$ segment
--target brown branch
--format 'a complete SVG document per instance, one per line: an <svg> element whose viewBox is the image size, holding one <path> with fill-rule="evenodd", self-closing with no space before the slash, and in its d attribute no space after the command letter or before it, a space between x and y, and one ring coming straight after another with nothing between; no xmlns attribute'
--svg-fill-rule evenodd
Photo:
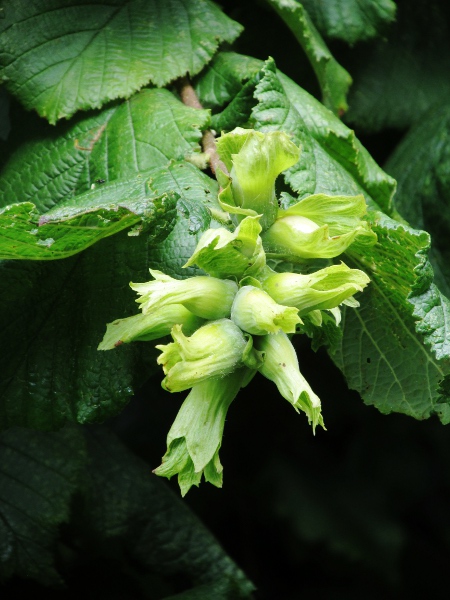
<svg viewBox="0 0 450 600"><path fill-rule="evenodd" d="M220 168L225 174L229 174L225 165L221 160L217 152L214 134L212 130L207 130L203 133L202 142L202 147L203 151L209 158L209 162L211 170L215 176L218 168ZM191 84L189 78L186 76L179 80L179 91L182 102L186 105L198 109L203 109L203 108L194 89Z"/></svg>

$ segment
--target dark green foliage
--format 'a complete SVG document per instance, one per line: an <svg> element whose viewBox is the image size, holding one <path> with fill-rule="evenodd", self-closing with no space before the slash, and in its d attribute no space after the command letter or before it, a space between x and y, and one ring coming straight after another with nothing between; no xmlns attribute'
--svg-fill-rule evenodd
<svg viewBox="0 0 450 600"><path fill-rule="evenodd" d="M5 598L30 597L44 591L48 598L97 597L137 600L220 600L312 597L395 598L436 593L445 578L449 541L446 423L450 423L450 215L449 10L444 2L417 0L248 1L225 0L222 7L209 0L122 0L66 3L62 0L0 0L0 338L3 351L0 378L0 575ZM184 266L206 228L230 225L217 200L219 186L203 155L202 136L206 130L230 131L237 126L288 133L301 150L300 160L277 181L277 195L297 199L317 193L364 196L369 209L366 218L379 238L375 247L352 249L336 260L365 271L372 280L356 308L344 307L340 327L328 313L320 330L306 319L295 342L301 370L322 399L326 427L315 439L272 385L252 383L239 394L228 415L221 454L226 470L224 491L194 491L188 501L219 536L226 552L183 502L151 472L164 452L164 438L183 400L161 391L154 344L138 342L106 352L96 351L108 322L139 312L128 283L148 281L151 267L178 279L203 273ZM188 74L204 108L186 106L179 92ZM278 49L291 79L278 70ZM292 265L273 262L278 271L290 271ZM244 33L238 20L253 15ZM372 596L366 584L376 579Z"/></svg>

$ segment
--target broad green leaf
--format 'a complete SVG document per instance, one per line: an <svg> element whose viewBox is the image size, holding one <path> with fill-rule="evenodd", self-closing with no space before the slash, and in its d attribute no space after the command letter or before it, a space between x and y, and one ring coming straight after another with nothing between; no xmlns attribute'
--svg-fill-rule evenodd
<svg viewBox="0 0 450 600"><path fill-rule="evenodd" d="M5 87L0 87L0 140L6 140L8 136L10 131L9 110L9 96L4 88Z"/></svg>
<svg viewBox="0 0 450 600"><path fill-rule="evenodd" d="M56 136L53 128L36 140L23 144L5 164L0 179L0 206L6 206L0 217L0 250L2 258L52 259L65 257L80 251L103 237L135 224L138 228L156 226L157 238L169 232L174 194L182 197L180 209L191 214L191 228L194 232L209 223L203 204L189 200L185 190L195 186L201 198L209 187L208 179L191 164L174 164L166 170L156 168L168 165L171 159L183 159L199 149L200 131L208 123L208 112L185 106L166 90L144 90L125 103L92 116L78 120L73 124L60 126L60 135ZM175 186L171 198L167 198L167 190ZM145 186L150 177L149 189ZM155 186L162 191L154 191Z"/></svg>
<svg viewBox="0 0 450 600"><path fill-rule="evenodd" d="M71 513L71 498L81 482L82 471L85 457L84 442L80 432L75 429L67 428L55 433L44 433L16 428L0 433L0 462L1 466L0 479L0 580L4 580L14 575L27 579L34 579L45 585L62 585L61 577L57 571L54 558L60 525L68 521Z"/></svg>
<svg viewBox="0 0 450 600"><path fill-rule="evenodd" d="M448 296L450 292L450 277L448 240L450 233L450 212L448 206L450 176L450 112L447 106L439 106L432 110L423 121L408 133L397 148L387 164L387 169L398 178L398 191L395 197L396 208L413 226L423 228L430 232L432 237L432 245L430 257L435 273L435 280L442 292L434 284L424 295L410 299L414 306L414 314L420 319L417 328L423 335L431 350L441 360L450 358L450 334L448 323L450 323L450 302L443 292Z"/></svg>
<svg viewBox="0 0 450 600"><path fill-rule="evenodd" d="M209 62L222 41L232 42L242 30L241 26L227 17L216 5L208 0L191 0L187 3L182 0L112 0L106 4L101 0L92 0L88 6L79 0L69 5L61 0L42 0L38 3L31 3L26 0L2 0L5 18L0 21L0 34L2 38L2 51L0 55L0 76L11 93L19 98L26 108L35 109L52 124L64 117L69 117L81 109L99 108L108 101L118 98L126 98L150 82L161 86L188 73L195 75Z"/></svg>
<svg viewBox="0 0 450 600"><path fill-rule="evenodd" d="M130 281L147 281L149 268L162 268L178 277L188 276L194 270L182 268L197 244L197 236L191 233L209 221L204 205L217 194L217 183L190 165L176 163L167 169L158 170L153 180L162 182L168 192L182 189L186 205L180 213L172 233L161 243L147 236L131 237L121 234L103 240L75 257L53 262L3 261L0 265L1 340L8 352L4 358L0 383L0 427L4 428L15 424L48 429L60 427L66 420L84 423L102 420L119 412L128 401L134 387L146 379L157 366L151 344L130 345L107 352L96 351L103 336L108 322L138 313L135 296L128 286Z"/></svg>
<svg viewBox="0 0 450 600"><path fill-rule="evenodd" d="M323 101L326 106L335 113L341 115L348 109L346 97L352 80L348 72L335 60L302 4L296 0L265 0L269 5L276 11L289 27L307 55L316 74L322 91Z"/></svg>
<svg viewBox="0 0 450 600"><path fill-rule="evenodd" d="M277 73L273 61L269 60L262 69L263 76L256 89L256 97L259 102L254 108L253 113L257 128L263 132L281 130L291 134L294 142L303 148L299 162L286 172L286 180L301 197L316 193L335 195L356 195L363 192L368 201L373 200L385 211L391 210L391 201L395 188L395 181L383 172L356 138L354 132L350 130L336 117L315 99L284 75Z"/></svg>
<svg viewBox="0 0 450 600"><path fill-rule="evenodd" d="M172 578L182 575L195 586L203 586L211 590L222 589L218 581L223 581L227 594L208 597L229 600L249 597L254 587L244 574L226 554L213 537L186 506L162 482L159 478L149 472L148 465L136 457L120 443L114 435L102 428L92 428L86 436L90 459L86 479L85 505L80 519L84 527L99 538L111 543L120 538L124 553L136 560L142 569L158 572Z"/></svg>
<svg viewBox="0 0 450 600"><path fill-rule="evenodd" d="M33 202L41 214L46 212L61 201L90 189L92 184L117 179L134 178L136 173L167 165L171 159L181 159L200 150L201 129L207 126L209 118L207 111L197 110L184 105L168 91L152 89L143 91L121 104L90 116L79 118L74 122L60 125L57 129L48 126L45 134L38 139L23 144L9 159L0 174L0 206L26 201Z"/></svg>
<svg viewBox="0 0 450 600"><path fill-rule="evenodd" d="M19 259L48 260L65 258L83 250L103 238L140 223L135 234L144 229L147 233L152 226L158 231L159 237L165 229L168 234L174 221L177 196L157 198L148 192L148 182L143 177L128 181L116 181L102 185L93 184L93 189L57 206L40 217L34 204L27 202L11 205L0 210L0 259Z"/></svg>
<svg viewBox="0 0 450 600"><path fill-rule="evenodd" d="M314 0L302 0L302 3L321 33L327 37L340 39L350 44L380 36L395 19L396 11L396 4L391 0L328 0L324 2L318 2Z"/></svg>
<svg viewBox="0 0 450 600"><path fill-rule="evenodd" d="M404 137L386 164L386 170L397 179L398 187L395 199L395 206L403 217L414 227L424 229L430 232L432 237L432 247L430 256L436 275L436 281L444 293L450 296L450 250L448 242L450 233L450 211L448 205L450 190L450 111L446 103L435 107Z"/></svg>
<svg viewBox="0 0 450 600"><path fill-rule="evenodd" d="M376 132L384 128L405 128L418 121L427 110L438 102L446 102L450 91L450 82L448 76L450 68L450 4L436 0L397 0L398 8L397 20L389 30L388 39L379 41L375 44L362 48L352 56L347 64L354 81L349 97L349 109L346 119L352 124L366 131Z"/></svg>
<svg viewBox="0 0 450 600"><path fill-rule="evenodd" d="M371 282L360 298L361 306L356 310L346 309L342 322L343 335L341 347L332 357L343 372L350 387L357 390L367 404L374 404L382 413L399 412L424 420L434 413L445 418L449 398L442 398L441 384L450 379L450 362L444 353L428 347L433 335L439 336L437 329L432 331L428 321L433 304L429 300L432 272L426 259L429 243L429 234L409 228L380 214L372 216L372 226L378 237L378 244L358 255L352 254L350 263L365 270L370 276ZM422 334L428 334L424 341Z"/></svg>

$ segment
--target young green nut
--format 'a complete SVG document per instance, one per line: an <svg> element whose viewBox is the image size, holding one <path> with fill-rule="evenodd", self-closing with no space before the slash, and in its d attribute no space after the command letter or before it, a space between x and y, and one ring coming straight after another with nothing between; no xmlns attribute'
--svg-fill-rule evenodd
<svg viewBox="0 0 450 600"><path fill-rule="evenodd" d="M256 338L254 342L257 349L264 353L265 359L259 369L262 375L275 383L282 397L289 401L297 411L305 412L314 432L317 425L324 427L321 411L321 403L319 397L314 393L309 384L300 372L298 361L294 347L285 333L281 332L277 334Z"/></svg>
<svg viewBox="0 0 450 600"><path fill-rule="evenodd" d="M129 343L133 341L149 341L160 338L169 334L176 323L182 325L185 333L191 334L203 324L205 320L194 315L180 304L172 304L146 314L141 313L125 318L116 320L111 323L107 324L107 329L102 342L98 345L98 350L110 350L125 343Z"/></svg>
<svg viewBox="0 0 450 600"><path fill-rule="evenodd" d="M294 307L283 306L274 301L267 293L260 289L249 285L241 288L236 295L231 310L231 319L243 330L251 334L258 335L274 334L280 331L287 333L295 333L296 329L296 325L302 323L301 319L298 315L298 309Z"/></svg>
<svg viewBox="0 0 450 600"><path fill-rule="evenodd" d="M291 273L277 273L269 276L263 283L263 288L274 300L299 309L299 314L302 316L314 310L332 309L351 298L355 293L361 291L370 281L369 277L363 272L357 269L351 269L342 263L338 265L333 265L307 275Z"/></svg>
<svg viewBox="0 0 450 600"><path fill-rule="evenodd" d="M193 254L183 267L187 267L195 264L212 276L222 278L235 277L239 280L245 273L256 272L265 267L265 255L260 237L261 227L259 223L259 216L254 217L246 217L240 224L233 233L224 228L212 229L207 230L201 237Z"/></svg>
<svg viewBox="0 0 450 600"><path fill-rule="evenodd" d="M203 276L194 277L182 280L177 280L157 270L149 270L154 280L144 283L131 283L130 287L142 296L136 301L141 305L141 310L145 314L171 304L181 304L193 314L204 319L213 320L229 317L233 300L238 289L237 284L230 280L221 280L213 277Z"/></svg>
<svg viewBox="0 0 450 600"><path fill-rule="evenodd" d="M275 182L278 175L299 161L300 150L290 139L286 133L277 131L266 133L239 128L221 136L217 141L217 148L219 155L224 162L230 172L232 193L236 206L246 209L251 209L261 216L261 224L263 231L274 222L277 216L278 204L275 193Z"/></svg>
<svg viewBox="0 0 450 600"><path fill-rule="evenodd" d="M198 486L203 475L207 481L218 487L222 486L223 468L219 459L219 454L227 410L245 381L248 369L242 368L223 378L213 378L195 385L183 403L167 436L167 451L162 460L162 465L154 471L157 475L163 476L168 478L177 475L183 497L193 484Z"/></svg>
<svg viewBox="0 0 450 600"><path fill-rule="evenodd" d="M323 194L316 194L304 199L285 210L279 210L276 221L263 235L264 247L269 254L275 254L290 260L317 258L332 258L341 254L351 245L355 243L361 246L370 246L376 242L376 235L362 218L366 212L366 204L363 196L327 196Z"/></svg>
<svg viewBox="0 0 450 600"><path fill-rule="evenodd" d="M184 336L181 326L175 324L171 334L174 341L166 345L156 345L157 349L161 350L161 354L156 361L162 365L166 376L162 383L162 387L168 391L175 392L186 390L201 382L214 377L223 377L242 365L244 352L248 343L241 330L230 319L222 319L205 324L189 337Z"/></svg>

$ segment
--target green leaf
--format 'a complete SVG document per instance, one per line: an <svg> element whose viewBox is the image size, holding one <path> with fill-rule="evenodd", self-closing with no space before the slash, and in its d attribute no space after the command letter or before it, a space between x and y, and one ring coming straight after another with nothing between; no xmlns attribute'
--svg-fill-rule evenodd
<svg viewBox="0 0 450 600"><path fill-rule="evenodd" d="M0 33L2 37L2 51L0 55L0 76L11 93L19 98L26 108L35 109L52 124L64 117L69 117L80 109L99 108L108 101L118 98L126 98L150 82L161 86L188 73L195 75L209 62L222 41L232 42L242 30L241 26L227 17L217 6L208 0L190 0L187 4L181 0L111 0L107 5L101 0L91 0L88 11L84 2L68 5L60 0L43 0L36 5L24 0L4 1L5 18L0 21Z"/></svg>
<svg viewBox="0 0 450 600"><path fill-rule="evenodd" d="M19 429L13 429L1 433L0 438L0 554L2 558L0 565L0 580L4 580L14 575L28 579L34 579L45 585L61 585L61 578L56 569L54 558L59 530L59 526L69 520L72 495L79 486L85 459L84 442L80 432L70 427L55 433L45 433Z"/></svg>
<svg viewBox="0 0 450 600"><path fill-rule="evenodd" d="M379 214L372 216L372 226L378 237L379 243L359 255L352 255L355 265L366 270L372 281L361 297L361 306L358 310L346 309L342 322L343 335L341 347L332 358L343 372L350 387L357 390L367 404L374 404L382 413L399 412L424 420L434 413L442 414L441 402L449 402L441 394L442 383L449 380L450 364L437 349L427 347L421 334L428 334L425 342L430 343L434 335L439 335L439 331L430 331L430 311L433 307L429 297L432 272L426 259L426 254L429 247L429 236L425 232L417 231Z"/></svg>
<svg viewBox="0 0 450 600"><path fill-rule="evenodd" d="M398 20L389 30L388 40L381 40L375 44L361 49L347 64L352 74L354 81L349 98L350 109L346 117L351 124L369 132L376 132L384 128L405 128L420 120L423 114L438 102L446 102L450 91L450 82L448 76L450 68L449 38L450 34L450 5L434 0L398 0Z"/></svg>
<svg viewBox="0 0 450 600"><path fill-rule="evenodd" d="M317 2L313 0L302 0L302 3L321 33L328 37L342 40L350 44L380 36L395 19L396 11L396 4L391 0L328 0L324 2Z"/></svg>
<svg viewBox="0 0 450 600"><path fill-rule="evenodd" d="M7 162L0 175L0 206L26 201L34 202L40 213L44 213L63 200L88 190L100 180L108 181L135 177L136 173L167 165L171 159L184 159L186 155L200 150L201 131L209 122L209 112L186 107L168 90L144 90L124 103L91 116L83 117L55 129L48 126L44 134L39 139L23 143Z"/></svg>
<svg viewBox="0 0 450 600"><path fill-rule="evenodd" d="M85 506L79 522L87 530L110 544L120 538L124 553L137 561L141 569L156 571L172 578L182 575L194 585L214 589L218 582L227 580L235 595L217 596L229 600L249 597L254 587L244 574L228 556L194 514L155 476L149 473L148 465L128 451L115 436L103 428L90 428L87 438L90 460L86 480Z"/></svg>
<svg viewBox="0 0 450 600"><path fill-rule="evenodd" d="M430 257L436 276L436 282L445 294L450 295L450 250L448 242L450 231L450 211L448 207L448 199L450 192L450 108L445 104L434 107L403 139L386 164L386 169L397 179L398 185L395 201L395 207L412 226L429 231L432 236L432 246Z"/></svg>
<svg viewBox="0 0 450 600"><path fill-rule="evenodd" d="M9 96L4 88L0 86L0 140L6 140L9 134L10 129L9 110Z"/></svg>
<svg viewBox="0 0 450 600"><path fill-rule="evenodd" d="M39 218L35 205L29 202L11 205L0 210L0 259L21 259L48 260L64 258L75 254L102 239L141 222L138 230L148 230L152 225L159 231L170 230L175 215L176 195L157 198L148 193L147 182L141 177L134 180L118 181L98 186L93 185L93 189L57 206Z"/></svg>
<svg viewBox="0 0 450 600"><path fill-rule="evenodd" d="M190 201L186 192L194 185L199 198L204 198L210 180L191 164L169 164L171 159L182 159L199 150L200 130L210 120L207 111L197 110L184 105L166 90L144 90L125 103L96 115L78 120L73 124L60 127L61 136L56 136L53 128L38 139L22 145L4 166L0 180L0 205L7 206L0 216L0 250L2 258L52 259L70 256L102 238L135 224L139 224L137 231L154 226L157 237L166 236L171 227L173 199L181 195L180 210L190 213L192 232L209 225L209 216L202 203ZM150 177L149 189L145 186Z"/></svg>
<svg viewBox="0 0 450 600"><path fill-rule="evenodd" d="M321 36L314 25L303 5L295 0L265 0L269 5L276 11L289 27L307 55L316 74L322 91L323 103L336 114L341 115L348 109L346 97L352 80L349 74L333 57Z"/></svg>
<svg viewBox="0 0 450 600"><path fill-rule="evenodd" d="M217 109L228 103L241 91L243 84L251 79L258 74L264 64L262 60L232 52L219 52L204 71L200 74L195 83L195 89L201 101L202 105L208 108Z"/></svg>
<svg viewBox="0 0 450 600"><path fill-rule="evenodd" d="M299 162L286 172L285 179L301 197L316 193L335 195L356 195L363 192L367 201L373 200L385 211L391 211L391 201L395 188L395 181L383 172L356 138L354 132L348 129L342 122L310 95L281 73L277 73L273 61L269 59L263 68L261 80L256 89L256 96L259 102L253 110L253 115L258 129L264 131L281 130L291 134L293 141L303 148Z"/></svg>
<svg viewBox="0 0 450 600"><path fill-rule="evenodd" d="M147 378L157 366L150 345L127 345L110 352L98 352L96 348L102 339L108 322L136 314L138 310L133 292L129 288L130 280L148 280L148 267L157 268L161 266L179 278L191 274L194 270L181 268L195 248L198 236L192 234L192 214L196 215L195 228L202 222L201 205L217 194L217 183L191 165L175 163L166 169L157 170L153 182L164 181L168 191L182 189L187 206L199 205L196 211L180 213L172 233L161 243L143 236L131 237L121 234L105 239L75 257L53 262L4 261L0 265L1 342L8 351L4 358L0 383L0 429L16 424L48 429L60 427L66 420L80 422L100 421L119 412L128 401L134 387Z"/></svg>
<svg viewBox="0 0 450 600"><path fill-rule="evenodd" d="M221 112L212 116L211 123L212 128L219 132L228 131L240 126L245 126L248 122L250 118L252 109L255 103L254 94L256 83L256 78L253 78L245 83L225 109Z"/></svg>

